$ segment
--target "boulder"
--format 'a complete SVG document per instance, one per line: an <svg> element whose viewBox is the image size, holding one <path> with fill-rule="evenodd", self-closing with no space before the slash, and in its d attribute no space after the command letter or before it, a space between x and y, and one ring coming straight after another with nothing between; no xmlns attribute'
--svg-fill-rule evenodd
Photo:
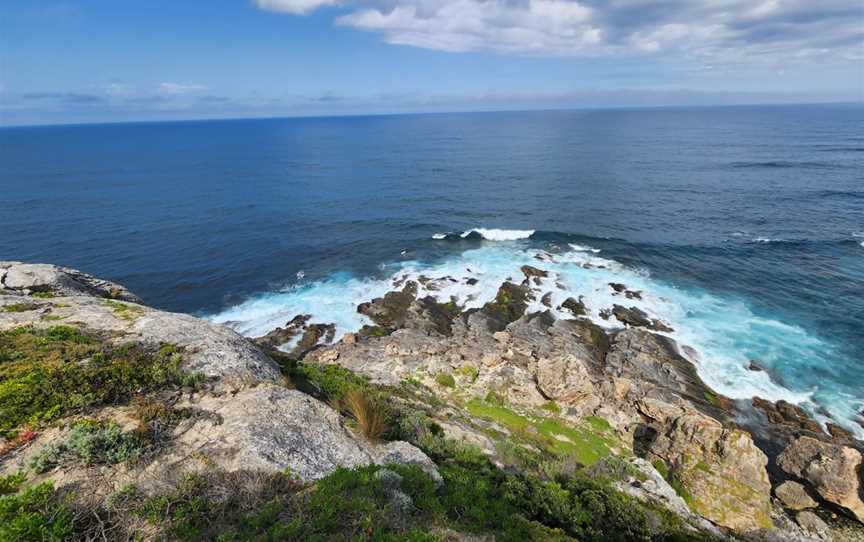
<svg viewBox="0 0 864 542"><path fill-rule="evenodd" d="M806 510L798 513L795 517L796 523L808 534L816 537L821 540L832 540L830 530L828 526L818 515L811 511Z"/></svg>
<svg viewBox="0 0 864 542"><path fill-rule="evenodd" d="M778 465L787 473L803 481L813 489L822 499L839 507L859 521L864 523L864 503L861 498L861 484L858 473L862 462L862 456L860 452L850 447L824 442L808 436L802 436L791 443L778 457Z"/></svg>
<svg viewBox="0 0 864 542"><path fill-rule="evenodd" d="M612 309L612 314L622 323L631 327L642 327L656 331L667 332L674 330L658 320L651 320L644 311L636 307L627 308L620 305L615 304Z"/></svg>
<svg viewBox="0 0 864 542"><path fill-rule="evenodd" d="M180 428L167 449L139 475L138 479L158 481L174 478L183 471L218 468L229 472L248 469L266 472L288 472L304 481L314 481L329 474L339 467L353 467L371 464L383 465L392 463L417 465L435 479L440 479L434 464L422 451L405 442L371 443L345 428L338 413L326 404L298 391L275 385L263 384L242 390L234 396L204 396L194 404L197 410L209 413L207 417L200 417L189 427ZM191 461L190 457L207 458L204 462ZM173 472L175 476L166 476L166 472Z"/></svg>
<svg viewBox="0 0 864 542"><path fill-rule="evenodd" d="M87 295L97 297L140 303L140 299L120 284L105 280L99 279L93 276L73 269L47 264L27 264L19 262L0 261L0 292L4 291L26 294L38 292L51 293L61 296Z"/></svg>
<svg viewBox="0 0 864 542"><path fill-rule="evenodd" d="M772 528L770 494L771 488L766 467L769 459L754 444L749 434L739 429L725 427L719 422L703 414L690 411L667 423L653 441L647 445L648 456L662 461L668 468L673 487L678 488L693 511L719 525L741 532Z"/></svg>
<svg viewBox="0 0 864 542"><path fill-rule="evenodd" d="M815 507L819 504L815 500L811 498L802 485L793 481L789 480L777 486L774 490L774 494L782 504L786 508L793 510L802 510Z"/></svg>

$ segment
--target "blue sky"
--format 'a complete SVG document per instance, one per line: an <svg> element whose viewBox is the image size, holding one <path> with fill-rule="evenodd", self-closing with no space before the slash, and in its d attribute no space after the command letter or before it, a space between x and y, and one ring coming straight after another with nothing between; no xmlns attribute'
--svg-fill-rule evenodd
<svg viewBox="0 0 864 542"><path fill-rule="evenodd" d="M9 124L267 116L586 107L845 101L864 101L864 3L858 0L516 0L83 0L76 1L0 0L0 123Z"/></svg>

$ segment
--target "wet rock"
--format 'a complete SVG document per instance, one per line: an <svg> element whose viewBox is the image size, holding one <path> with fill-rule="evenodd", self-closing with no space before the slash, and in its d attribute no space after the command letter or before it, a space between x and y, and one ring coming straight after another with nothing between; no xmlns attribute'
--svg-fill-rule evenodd
<svg viewBox="0 0 864 542"><path fill-rule="evenodd" d="M856 437L850 432L842 427L828 421L826 428L833 441L839 443L852 443Z"/></svg>
<svg viewBox="0 0 864 542"><path fill-rule="evenodd" d="M864 503L860 497L861 485L858 474L862 459L861 453L851 447L823 442L811 437L803 436L793 442L778 456L778 465L787 473L803 481L827 502L834 504L859 521L864 522Z"/></svg>
<svg viewBox="0 0 864 542"><path fill-rule="evenodd" d="M468 284L470 286L476 285L479 282L478 279L471 277L473 278L470 278L466 279L466 284Z"/></svg>
<svg viewBox="0 0 864 542"><path fill-rule="evenodd" d="M571 297L568 297L561 305L561 307L570 311L574 316L578 317L587 315L587 309L583 301L583 296L580 296L578 300Z"/></svg>
<svg viewBox="0 0 864 542"><path fill-rule="evenodd" d="M625 296L627 299L631 299L642 300L642 292L638 291L626 290L625 292Z"/></svg>
<svg viewBox="0 0 864 542"><path fill-rule="evenodd" d="M630 327L643 327L657 331L666 332L674 331L661 322L652 320L648 317L647 313L636 307L627 308L617 304L613 306L612 313L619 321Z"/></svg>
<svg viewBox="0 0 864 542"><path fill-rule="evenodd" d="M541 300L541 304L549 308L553 307L552 306L552 296L551 292L548 292L542 296Z"/></svg>
<svg viewBox="0 0 864 542"><path fill-rule="evenodd" d="M803 485L793 481L789 480L776 487L774 490L775 495L785 508L796 510L802 510L816 507L818 503L807 493Z"/></svg>
<svg viewBox="0 0 864 542"><path fill-rule="evenodd" d="M612 309L606 308L599 310L599 315L602 319L607 320L613 315Z"/></svg>
<svg viewBox="0 0 864 542"><path fill-rule="evenodd" d="M259 345L266 349L270 349L277 348L289 342L302 332L312 315L304 314L296 316L283 327L279 327L269 332L265 335L253 340Z"/></svg>
<svg viewBox="0 0 864 542"><path fill-rule="evenodd" d="M333 341L335 334L335 324L312 324L307 326L298 344L293 348L288 355L295 359L299 359L320 344L327 344Z"/></svg>
<svg viewBox="0 0 864 542"><path fill-rule="evenodd" d="M766 370L755 360L750 360L747 367L749 371L759 372L763 372Z"/></svg>
<svg viewBox="0 0 864 542"><path fill-rule="evenodd" d="M390 291L382 298L378 298L369 303L358 306L358 312L367 316L377 325L389 330L398 329L404 325L406 314L417 294L417 283L408 280L401 291Z"/></svg>
<svg viewBox="0 0 864 542"><path fill-rule="evenodd" d="M535 285L541 285L541 279L548 277L548 272L534 267L529 265L523 265L520 269L525 277L523 284L527 284L532 281Z"/></svg>
<svg viewBox="0 0 864 542"><path fill-rule="evenodd" d="M495 299L485 305L480 311L491 319L489 331L499 331L504 329L504 327L520 318L525 312L531 298L531 294L527 287L514 284L510 282L505 282L500 286Z"/></svg>
<svg viewBox="0 0 864 542"><path fill-rule="evenodd" d="M763 412L771 424L775 425L777 430L781 433L785 432L784 444L792 439L794 435L803 434L823 439L827 436L818 422L812 419L803 408L783 400L772 402L755 396L752 401L753 406ZM783 437L780 433L778 438Z"/></svg>
<svg viewBox="0 0 864 542"><path fill-rule="evenodd" d="M628 289L627 288L625 284L619 283L608 283L608 285L617 293L621 293Z"/></svg>

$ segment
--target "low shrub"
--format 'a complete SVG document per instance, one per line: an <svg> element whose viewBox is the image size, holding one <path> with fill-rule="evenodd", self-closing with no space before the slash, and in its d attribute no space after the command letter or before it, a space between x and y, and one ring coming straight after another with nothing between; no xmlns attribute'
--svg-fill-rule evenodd
<svg viewBox="0 0 864 542"><path fill-rule="evenodd" d="M95 405L123 402L142 390L151 390L167 386L196 385L200 380L200 376L183 372L180 368L183 359L180 351L171 345L165 345L157 353L150 352L135 343L113 348L96 337L69 326L56 326L45 329L22 327L0 333L0 434L9 438L24 422L34 425Z"/></svg>
<svg viewBox="0 0 864 542"><path fill-rule="evenodd" d="M115 464L137 458L142 451L143 445L137 434L123 431L115 422L105 422L83 421L75 424L65 440L47 445L40 453L33 457L30 466L35 472L41 473L61 464L79 462L86 465L103 464Z"/></svg>
<svg viewBox="0 0 864 542"><path fill-rule="evenodd" d="M435 375L435 380L440 386L448 388L454 388L456 384L455 379L452 374L446 372L442 372Z"/></svg>
<svg viewBox="0 0 864 542"><path fill-rule="evenodd" d="M20 488L20 482L13 493L0 496L0 541L41 542L58 542L73 539L73 515L63 497L58 494L49 482L30 487Z"/></svg>

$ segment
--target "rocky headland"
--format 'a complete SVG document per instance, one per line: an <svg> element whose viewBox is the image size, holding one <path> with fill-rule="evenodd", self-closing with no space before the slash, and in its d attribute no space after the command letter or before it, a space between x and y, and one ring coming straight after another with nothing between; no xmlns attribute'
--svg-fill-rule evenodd
<svg viewBox="0 0 864 542"><path fill-rule="evenodd" d="M337 338L334 325L300 314L263 337L248 339L227 328L188 316L151 309L124 287L77 271L49 265L0 262L0 540L752 540L757 541L864 540L864 471L861 442L837 425L816 423L797 405L755 398L750 402L732 401L709 388L667 332L670 327L626 303L642 294L622 284L609 284L623 301L598 315L618 325L604 328L589 320L582 299L569 299L560 306L573 317L557 318L551 310L529 310L533 300L550 309L542 267L523 266L524 279L502 283L494 300L471 310L424 294L449 277L396 281L391 292L356 307L370 323L358 331Z"/></svg>

